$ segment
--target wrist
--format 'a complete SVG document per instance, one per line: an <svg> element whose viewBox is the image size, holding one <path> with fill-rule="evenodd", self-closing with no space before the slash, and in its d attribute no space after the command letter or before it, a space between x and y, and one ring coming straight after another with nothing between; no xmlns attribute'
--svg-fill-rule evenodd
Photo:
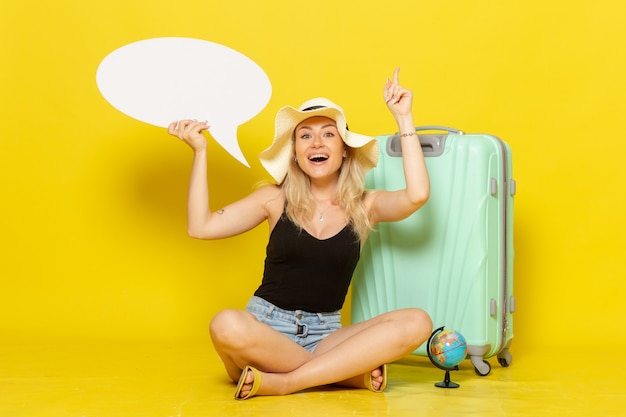
<svg viewBox="0 0 626 417"><path fill-rule="evenodd" d="M406 114L408 115L396 115L395 119L397 124L400 131L409 131L414 130L415 124L414 126L413 118L411 114Z"/></svg>
<svg viewBox="0 0 626 417"><path fill-rule="evenodd" d="M194 153L194 156L197 158L205 158L207 154L207 148L205 147L200 147L198 148L192 148Z"/></svg>
<svg viewBox="0 0 626 417"><path fill-rule="evenodd" d="M398 126L398 132L401 138L402 137L407 137L416 135L416 131L414 123L412 121L409 123L399 123Z"/></svg>

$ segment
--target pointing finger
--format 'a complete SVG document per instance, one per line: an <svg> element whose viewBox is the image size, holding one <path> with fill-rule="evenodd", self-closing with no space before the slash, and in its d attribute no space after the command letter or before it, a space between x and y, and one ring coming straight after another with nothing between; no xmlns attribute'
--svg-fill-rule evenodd
<svg viewBox="0 0 626 417"><path fill-rule="evenodd" d="M393 83L397 85L399 84L399 75L400 67L398 67L394 70L393 79Z"/></svg>

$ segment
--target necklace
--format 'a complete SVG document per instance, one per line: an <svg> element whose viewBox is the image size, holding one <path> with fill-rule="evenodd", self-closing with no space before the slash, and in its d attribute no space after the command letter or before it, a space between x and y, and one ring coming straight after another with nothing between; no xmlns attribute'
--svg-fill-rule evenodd
<svg viewBox="0 0 626 417"><path fill-rule="evenodd" d="M325 221L324 220L324 215L329 209L329 208L333 206L332 202L328 207L321 212L320 213L318 220L321 222Z"/></svg>

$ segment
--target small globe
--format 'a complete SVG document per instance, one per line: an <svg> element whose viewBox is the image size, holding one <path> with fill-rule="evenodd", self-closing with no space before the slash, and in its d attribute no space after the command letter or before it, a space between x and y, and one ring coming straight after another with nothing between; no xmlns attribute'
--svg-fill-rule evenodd
<svg viewBox="0 0 626 417"><path fill-rule="evenodd" d="M429 351L429 355L434 364L446 369L452 369L465 359L467 352L467 343L462 334L454 330L444 330L432 337L428 347Z"/></svg>

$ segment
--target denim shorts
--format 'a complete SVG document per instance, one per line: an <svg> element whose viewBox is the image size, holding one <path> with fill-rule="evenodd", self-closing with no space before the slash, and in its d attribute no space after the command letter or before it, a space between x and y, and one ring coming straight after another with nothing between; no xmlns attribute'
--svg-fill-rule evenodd
<svg viewBox="0 0 626 417"><path fill-rule="evenodd" d="M285 335L295 342L309 351L313 352L320 342L328 335L341 328L341 315L339 311L328 313L312 313L300 310L291 311L282 309L259 297L253 296L246 306L246 310L255 316L259 321L268 325L274 329Z"/></svg>

